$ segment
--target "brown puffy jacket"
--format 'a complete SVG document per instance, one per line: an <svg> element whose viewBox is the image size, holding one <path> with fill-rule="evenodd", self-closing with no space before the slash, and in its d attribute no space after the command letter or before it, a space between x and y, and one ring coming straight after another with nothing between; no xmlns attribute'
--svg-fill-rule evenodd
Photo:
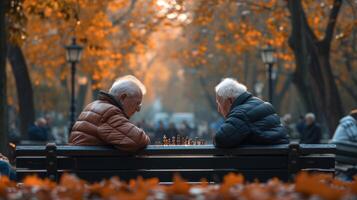
<svg viewBox="0 0 357 200"><path fill-rule="evenodd" d="M94 101L85 107L72 129L69 141L71 145L112 145L121 150L133 152L146 147L150 142L150 140L143 130L137 127L129 121L127 115L124 113L120 103L114 99L114 97L102 91L99 96L99 100Z"/></svg>

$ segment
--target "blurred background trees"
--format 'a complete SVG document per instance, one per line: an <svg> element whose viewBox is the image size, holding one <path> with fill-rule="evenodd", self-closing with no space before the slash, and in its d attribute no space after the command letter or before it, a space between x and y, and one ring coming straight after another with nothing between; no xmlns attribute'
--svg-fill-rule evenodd
<svg viewBox="0 0 357 200"><path fill-rule="evenodd" d="M106 0L100 1L86 0L8 0L6 6L1 6L1 57L0 61L2 93L2 101L7 101L0 112L5 113L9 110L8 120L10 126L18 127L23 136L27 127L37 116L52 115L55 119L55 123L67 125L70 99L69 85L70 71L65 59L64 46L70 43L70 38L75 36L84 47L83 56L78 68L77 79L77 113L84 105L93 100L100 89L107 90L117 77L127 74L134 74L148 86L148 93L144 100L144 109L135 119L151 119L156 112L193 112L199 121L214 122L219 116L216 111L214 87L223 77L234 77L247 86L249 91L266 100L268 99L268 86L267 71L260 57L260 50L267 45L272 45L276 50L277 61L274 65L273 73L274 85L274 105L280 114L291 113L296 118L307 111L316 113L320 121L331 135L340 117L356 105L357 99L357 63L356 1L328 0L311 1L277 0L256 1L248 0ZM9 33L5 41L5 29ZM5 54L8 62L5 69Z"/></svg>

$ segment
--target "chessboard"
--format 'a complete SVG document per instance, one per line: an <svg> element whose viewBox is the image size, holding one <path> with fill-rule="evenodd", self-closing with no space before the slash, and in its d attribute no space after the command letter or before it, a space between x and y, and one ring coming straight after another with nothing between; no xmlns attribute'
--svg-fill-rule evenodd
<svg viewBox="0 0 357 200"><path fill-rule="evenodd" d="M180 136L179 133L176 137L174 136L170 138L165 135L163 136L162 141L156 141L155 144L160 145L205 145L206 143L206 141L197 137L193 139L188 137L189 136Z"/></svg>

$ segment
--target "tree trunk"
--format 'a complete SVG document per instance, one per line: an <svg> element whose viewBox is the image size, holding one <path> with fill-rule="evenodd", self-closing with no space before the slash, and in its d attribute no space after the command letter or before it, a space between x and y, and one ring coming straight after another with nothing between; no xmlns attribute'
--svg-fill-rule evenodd
<svg viewBox="0 0 357 200"><path fill-rule="evenodd" d="M328 127L330 131L330 136L332 136L336 128L339 123L340 118L342 117L344 113L342 103L338 89L334 77L330 63L330 59L329 52L325 52L324 53L325 49L324 45L319 45L319 55L320 67L323 74L323 80L319 80L319 83L323 82L325 84L320 86L323 93L321 94L325 96L319 96L324 98L324 110L323 110L326 115L326 119L328 123Z"/></svg>
<svg viewBox="0 0 357 200"><path fill-rule="evenodd" d="M305 14L300 1L290 0L288 2L288 8L291 14L292 32L289 39L289 44L293 51L295 56L296 65L296 69L293 76L293 81L308 111L317 114L319 120L326 124L329 129L331 137L343 112L342 106L338 90L333 76L329 58L330 56L330 47L334 28L342 1L340 0L335 0L334 6L331 12L324 40L318 40L309 26L307 22Z"/></svg>
<svg viewBox="0 0 357 200"><path fill-rule="evenodd" d="M23 139L27 134L27 130L29 125L34 122L35 118L35 113L33 99L33 93L32 86L27 67L25 59L23 53L21 49L18 45L8 43L8 56L14 75L16 82L17 93L19 105L20 119L20 129Z"/></svg>
<svg viewBox="0 0 357 200"><path fill-rule="evenodd" d="M5 14L7 5L6 6L7 1L3 0L1 0L0 3L0 153L2 153L7 154L8 148L7 149L8 133L8 128L7 111L6 78L6 29L7 31L6 26Z"/></svg>

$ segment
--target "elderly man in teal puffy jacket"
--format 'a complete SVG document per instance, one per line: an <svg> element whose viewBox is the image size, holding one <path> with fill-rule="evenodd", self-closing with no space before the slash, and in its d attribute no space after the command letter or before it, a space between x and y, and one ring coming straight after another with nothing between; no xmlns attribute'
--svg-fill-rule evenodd
<svg viewBox="0 0 357 200"><path fill-rule="evenodd" d="M282 126L280 118L276 113L272 105L252 95L251 93L247 92L247 88L242 84L231 78L226 78L215 87L216 95L216 100L218 108L218 112L225 118L225 121L216 133L214 138L214 142L217 147L226 148L232 148L244 144L257 145L261 145L284 144L289 142L286 129Z"/></svg>

